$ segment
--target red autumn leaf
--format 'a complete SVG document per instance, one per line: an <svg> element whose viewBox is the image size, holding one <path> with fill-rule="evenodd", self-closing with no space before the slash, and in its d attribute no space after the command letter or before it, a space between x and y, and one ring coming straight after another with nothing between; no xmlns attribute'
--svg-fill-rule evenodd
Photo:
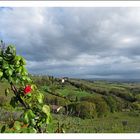
<svg viewBox="0 0 140 140"><path fill-rule="evenodd" d="M24 93L25 95L31 92L31 90L32 90L30 85L26 85L26 87L24 89Z"/></svg>

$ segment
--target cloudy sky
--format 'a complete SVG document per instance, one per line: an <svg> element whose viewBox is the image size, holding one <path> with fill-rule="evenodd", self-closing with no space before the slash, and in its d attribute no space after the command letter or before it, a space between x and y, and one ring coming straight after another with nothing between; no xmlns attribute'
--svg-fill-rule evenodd
<svg viewBox="0 0 140 140"><path fill-rule="evenodd" d="M11 43L15 45L17 49L17 53L25 57L27 61L27 68L30 73L39 74L44 74L58 76L78 77L83 78L97 78L140 79L140 8L97 8L92 8L0 8L0 39L4 40L7 44Z"/></svg>

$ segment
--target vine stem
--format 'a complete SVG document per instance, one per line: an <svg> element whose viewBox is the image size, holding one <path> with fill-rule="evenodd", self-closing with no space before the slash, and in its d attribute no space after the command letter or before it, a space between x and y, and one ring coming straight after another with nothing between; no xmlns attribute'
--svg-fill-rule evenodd
<svg viewBox="0 0 140 140"><path fill-rule="evenodd" d="M12 90L21 104L27 109L30 107L27 107L27 106L24 102L20 97L18 93L18 91L14 84L12 83L10 83L11 87Z"/></svg>

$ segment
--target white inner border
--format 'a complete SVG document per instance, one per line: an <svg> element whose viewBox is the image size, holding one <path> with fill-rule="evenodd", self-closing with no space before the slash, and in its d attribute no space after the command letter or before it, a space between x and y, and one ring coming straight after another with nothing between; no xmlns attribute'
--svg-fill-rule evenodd
<svg viewBox="0 0 140 140"><path fill-rule="evenodd" d="M140 1L0 1L0 7L140 7ZM140 133L124 133L120 134L118 133L114 134L112 133L92 134L94 133L90 134L85 133L81 134L70 134L66 133L68 134L0 134L0 139L58 139L62 140L63 139L107 139L105 140L114 139L129 139L133 140L136 139L140 139Z"/></svg>

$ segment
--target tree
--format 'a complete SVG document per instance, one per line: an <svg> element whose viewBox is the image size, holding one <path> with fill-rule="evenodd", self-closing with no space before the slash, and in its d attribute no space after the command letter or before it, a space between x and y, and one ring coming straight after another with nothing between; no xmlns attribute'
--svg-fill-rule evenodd
<svg viewBox="0 0 140 140"><path fill-rule="evenodd" d="M76 115L84 119L85 118L89 118L89 119L97 117L96 116L96 105L95 104L90 102L82 101L83 102L79 102L76 106Z"/></svg>
<svg viewBox="0 0 140 140"><path fill-rule="evenodd" d="M93 103L85 101L80 101L82 102L72 103L68 105L67 104L67 109L69 110L67 110L71 116L72 115L85 119L86 118L95 118L97 116L96 113L96 105Z"/></svg>
<svg viewBox="0 0 140 140"><path fill-rule="evenodd" d="M103 99L104 98L99 97L95 97L97 98L94 100L95 105L96 103L96 108L98 116L99 117L101 117L106 116L109 111L109 108L106 103Z"/></svg>
<svg viewBox="0 0 140 140"><path fill-rule="evenodd" d="M109 106L108 108L107 104L103 98L99 96L85 96L87 97L83 97L79 100L83 101L87 101L95 104L96 105L96 109L98 117L101 117L107 115L107 114L109 110Z"/></svg>

